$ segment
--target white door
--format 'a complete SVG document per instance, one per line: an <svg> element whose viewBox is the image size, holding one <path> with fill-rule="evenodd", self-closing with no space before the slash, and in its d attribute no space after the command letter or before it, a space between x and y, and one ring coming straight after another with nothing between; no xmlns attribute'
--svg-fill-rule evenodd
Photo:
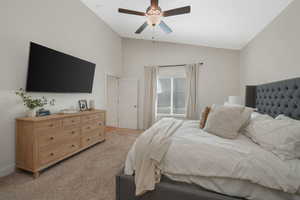
<svg viewBox="0 0 300 200"><path fill-rule="evenodd" d="M137 129L138 127L138 81L136 80L120 79L119 82L119 127L122 128Z"/></svg>
<svg viewBox="0 0 300 200"><path fill-rule="evenodd" d="M119 79L120 78L108 75L107 74L107 79L106 98L107 108L106 125L109 126L114 127L118 127L119 121L118 116L118 110L119 92Z"/></svg>

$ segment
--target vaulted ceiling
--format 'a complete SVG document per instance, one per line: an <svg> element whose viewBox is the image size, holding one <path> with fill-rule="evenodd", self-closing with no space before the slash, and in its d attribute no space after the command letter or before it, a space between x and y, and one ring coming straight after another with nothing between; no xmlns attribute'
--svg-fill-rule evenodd
<svg viewBox="0 0 300 200"><path fill-rule="evenodd" d="M150 0L80 0L105 22L117 33L122 37L151 40L154 35L156 41L163 41L188 44L199 45L221 48L236 49L241 49L289 5L294 0L160 0L158 5L164 10L191 5L192 9L191 14L174 16L165 18L164 21L173 29L173 33L169 34L165 34L159 27L155 28L148 27L142 34L138 35L134 33L146 20L144 16L127 15L118 13L118 8L125 8L145 12L146 8L150 5Z"/></svg>

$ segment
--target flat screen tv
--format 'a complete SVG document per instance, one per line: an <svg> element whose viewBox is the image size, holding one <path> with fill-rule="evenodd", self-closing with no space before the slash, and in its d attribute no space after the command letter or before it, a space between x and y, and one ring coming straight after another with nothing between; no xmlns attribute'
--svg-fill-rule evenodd
<svg viewBox="0 0 300 200"><path fill-rule="evenodd" d="M95 69L96 65L90 62L68 55L32 42L30 44L30 50L28 71L27 78L26 91L31 92L46 92L69 93L90 93L92 92Z"/></svg>

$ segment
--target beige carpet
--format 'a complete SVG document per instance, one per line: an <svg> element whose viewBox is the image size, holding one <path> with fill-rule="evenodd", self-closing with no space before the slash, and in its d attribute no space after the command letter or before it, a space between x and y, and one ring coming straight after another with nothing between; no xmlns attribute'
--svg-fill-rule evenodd
<svg viewBox="0 0 300 200"><path fill-rule="evenodd" d="M116 130L107 134L107 140L85 151L62 162L44 171L38 179L33 179L31 175L22 171L18 171L6 177L0 178L0 199L3 200L115 200L115 176L123 165L128 151L138 135L139 132L127 130Z"/></svg>

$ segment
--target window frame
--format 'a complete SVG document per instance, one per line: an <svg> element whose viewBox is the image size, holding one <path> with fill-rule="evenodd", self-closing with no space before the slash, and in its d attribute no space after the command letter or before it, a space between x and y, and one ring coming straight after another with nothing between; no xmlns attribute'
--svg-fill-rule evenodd
<svg viewBox="0 0 300 200"><path fill-rule="evenodd" d="M175 75L171 76L167 75L158 75L158 77L157 81L159 81L159 79L170 79L171 81L171 91L170 104L171 110L170 114L158 113L158 107L157 105L156 112L156 116L161 117L172 117L185 118L186 116L186 110L184 114L174 114L174 109L173 107L174 103L173 101L174 95L173 91L174 87L174 79L177 78L182 78L186 79L186 76L184 75ZM157 85L159 84L158 82Z"/></svg>

